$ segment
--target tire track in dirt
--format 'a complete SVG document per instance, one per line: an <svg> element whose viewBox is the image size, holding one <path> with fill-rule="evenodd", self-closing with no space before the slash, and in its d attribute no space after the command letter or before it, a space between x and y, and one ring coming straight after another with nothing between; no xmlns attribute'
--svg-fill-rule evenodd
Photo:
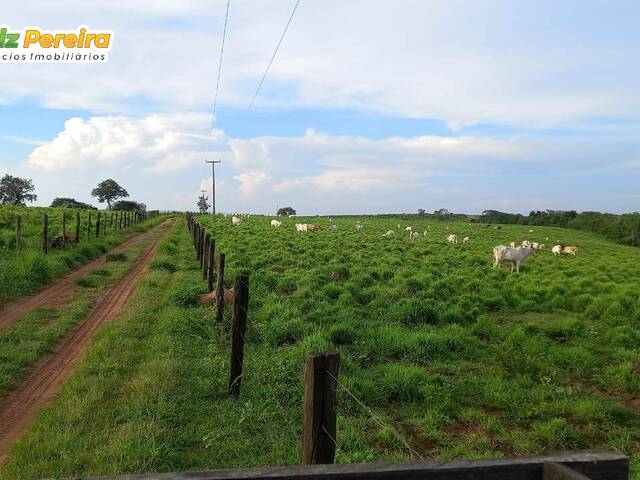
<svg viewBox="0 0 640 480"><path fill-rule="evenodd" d="M149 263L155 255L157 244L168 232L175 222L169 221L162 224L165 232L149 245L128 274L100 297L95 305L80 323L61 340L53 353L39 360L21 385L9 392L5 398L0 401L0 465L8 459L10 448L20 434L30 426L38 412L53 400L82 359L96 331L103 323L114 319L122 312L140 278L145 272Z"/></svg>
<svg viewBox="0 0 640 480"><path fill-rule="evenodd" d="M0 332L12 325L23 316L38 308L45 307L59 307L68 304L76 290L74 280L103 265L106 261L106 255L102 255L96 259L65 275L39 292L8 303L0 308ZM144 232L134 236L112 249L109 253L119 253L140 242L152 235L167 222L163 223Z"/></svg>

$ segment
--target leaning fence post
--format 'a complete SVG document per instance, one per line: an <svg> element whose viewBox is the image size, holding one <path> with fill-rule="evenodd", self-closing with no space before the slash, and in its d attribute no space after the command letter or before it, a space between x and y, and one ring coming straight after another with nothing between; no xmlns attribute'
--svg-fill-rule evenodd
<svg viewBox="0 0 640 480"><path fill-rule="evenodd" d="M339 353L308 353L305 371L302 465L334 464L336 445L336 391L340 360Z"/></svg>
<svg viewBox="0 0 640 480"><path fill-rule="evenodd" d="M22 218L19 214L16 219L16 248L20 250L21 242L21 238L22 222Z"/></svg>
<svg viewBox="0 0 640 480"><path fill-rule="evenodd" d="M76 219L75 238L75 243L79 245L80 239L80 228L81 216L80 211L76 211Z"/></svg>
<svg viewBox="0 0 640 480"><path fill-rule="evenodd" d="M208 291L211 292L213 291L213 276L214 268L215 246L215 238L210 238L208 257L207 272L206 277L208 281Z"/></svg>
<svg viewBox="0 0 640 480"><path fill-rule="evenodd" d="M216 291L216 315L215 319L217 323L221 323L223 319L224 307L224 281L225 259L225 253L219 253L218 269Z"/></svg>
<svg viewBox="0 0 640 480"><path fill-rule="evenodd" d="M43 240L42 238L43 243L42 244L44 253L47 254L48 252L48 215L46 214L44 215L43 224Z"/></svg>
<svg viewBox="0 0 640 480"><path fill-rule="evenodd" d="M243 372L243 356L244 348L249 295L249 276L245 273L241 273L236 279L234 292L235 292L234 310L231 337L231 356L230 367L229 390L229 395L234 398L239 397L241 383Z"/></svg>

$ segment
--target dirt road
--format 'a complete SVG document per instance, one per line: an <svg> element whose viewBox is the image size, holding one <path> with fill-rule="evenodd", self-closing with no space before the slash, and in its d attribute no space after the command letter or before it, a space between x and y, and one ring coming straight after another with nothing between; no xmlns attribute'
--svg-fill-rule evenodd
<svg viewBox="0 0 640 480"><path fill-rule="evenodd" d="M129 273L100 297L96 304L80 323L62 339L53 353L38 361L22 384L8 394L0 403L0 464L7 460L11 446L21 433L29 427L38 412L52 401L82 359L97 329L105 322L112 320L122 312L137 283L155 254L156 246L174 224L170 221L164 223L159 227L165 231L148 245ZM158 234L157 229L152 229L148 235Z"/></svg>
<svg viewBox="0 0 640 480"><path fill-rule="evenodd" d="M70 303L76 288L75 279L85 275L104 264L106 260L106 254L69 273L37 293L6 304L0 308L0 331L9 327L26 314L38 308L45 307L59 307ZM113 249L108 253L119 253L146 239L164 225L164 223L147 231L134 236Z"/></svg>

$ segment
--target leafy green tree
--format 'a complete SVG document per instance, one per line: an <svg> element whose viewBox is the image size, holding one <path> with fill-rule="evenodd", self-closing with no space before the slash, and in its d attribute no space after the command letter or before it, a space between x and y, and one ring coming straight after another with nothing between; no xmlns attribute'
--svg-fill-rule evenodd
<svg viewBox="0 0 640 480"><path fill-rule="evenodd" d="M88 209L97 210L97 208L91 205L86 203L80 202L72 198L68 198L56 197L52 202L50 206L59 208L80 209Z"/></svg>
<svg viewBox="0 0 640 480"><path fill-rule="evenodd" d="M108 205L108 209L111 210L111 203L120 198L128 197L129 195L127 191L112 179L108 179L99 183L97 187L92 190L91 195L98 198L98 202L102 203L106 201Z"/></svg>
<svg viewBox="0 0 640 480"><path fill-rule="evenodd" d="M32 193L35 189L31 179L24 179L6 174L0 181L0 204L4 205L25 206L27 202L34 202L38 196Z"/></svg>
<svg viewBox="0 0 640 480"><path fill-rule="evenodd" d="M198 199L197 207L198 207L200 213L203 214L207 213L209 208L210 208L210 204L208 202L208 197L203 193Z"/></svg>
<svg viewBox="0 0 640 480"><path fill-rule="evenodd" d="M277 216L295 216L296 214L296 210L291 207L281 207L283 208L279 208L277 212Z"/></svg>
<svg viewBox="0 0 640 480"><path fill-rule="evenodd" d="M139 203L134 201L128 200L120 200L113 204L113 210L120 211L146 211L146 205L143 203Z"/></svg>

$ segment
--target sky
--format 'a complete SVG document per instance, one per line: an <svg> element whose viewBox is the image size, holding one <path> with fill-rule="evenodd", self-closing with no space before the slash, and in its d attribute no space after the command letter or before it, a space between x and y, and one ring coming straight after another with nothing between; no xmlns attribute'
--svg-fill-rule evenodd
<svg viewBox="0 0 640 480"><path fill-rule="evenodd" d="M4 5L0 23L17 30L33 25L48 30L75 30L81 25L114 33L107 63L79 64L0 64L0 175L7 173L33 179L38 196L37 205L48 205L54 197L71 197L96 204L89 192L101 180L111 177L127 189L131 198L157 210L194 210L201 189L211 190L211 170L204 160L221 159L215 173L218 211L274 214L277 207L292 206L301 214L352 214L432 211L441 208L472 214L487 209L526 213L532 210L561 209L627 212L640 210L640 1L410 0L302 0L252 109L249 105L296 0L231 0L215 118L212 112L227 0L91 0L32 0Z"/></svg>

